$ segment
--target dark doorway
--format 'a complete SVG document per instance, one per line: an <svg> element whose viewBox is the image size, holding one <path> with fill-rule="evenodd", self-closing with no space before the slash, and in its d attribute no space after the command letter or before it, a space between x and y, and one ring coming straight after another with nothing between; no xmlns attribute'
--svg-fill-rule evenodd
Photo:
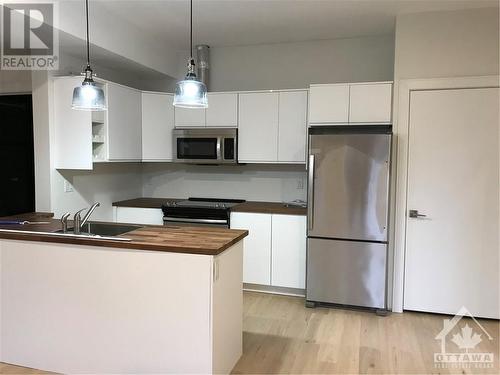
<svg viewBox="0 0 500 375"><path fill-rule="evenodd" d="M12 215L22 213L31 212L35 210L34 152L33 133L32 95L0 95L0 163L1 167L0 180L0 216Z"/></svg>

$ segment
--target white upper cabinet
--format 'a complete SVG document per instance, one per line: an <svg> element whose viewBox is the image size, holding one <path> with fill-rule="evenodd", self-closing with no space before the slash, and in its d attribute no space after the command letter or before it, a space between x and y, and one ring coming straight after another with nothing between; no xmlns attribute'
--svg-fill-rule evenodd
<svg viewBox="0 0 500 375"><path fill-rule="evenodd" d="M108 144L109 148L109 160L114 161L137 161L142 159L142 134L141 95L140 91L112 83L108 83L108 132L109 140Z"/></svg>
<svg viewBox="0 0 500 375"><path fill-rule="evenodd" d="M366 124L375 123L391 123L392 101L392 82L369 82L367 83L334 84L322 85L311 85L310 89L309 104L309 123L314 126L335 124L362 123Z"/></svg>
<svg viewBox="0 0 500 375"><path fill-rule="evenodd" d="M55 167L58 169L67 169L92 170L93 166L92 153L92 123L91 112L72 109L72 97L74 88L81 85L82 81L82 77L57 78L53 80L54 100L55 152Z"/></svg>
<svg viewBox="0 0 500 375"><path fill-rule="evenodd" d="M209 105L206 111L206 127L225 127L238 128L238 93L208 93L208 101Z"/></svg>
<svg viewBox="0 0 500 375"><path fill-rule="evenodd" d="M174 127L174 116L173 95L162 93L142 93L142 161L173 161L173 138L172 134Z"/></svg>
<svg viewBox="0 0 500 375"><path fill-rule="evenodd" d="M175 107L175 128L192 128L205 127L206 118L206 110L201 108L194 108L196 109L189 108L185 108Z"/></svg>
<svg viewBox="0 0 500 375"><path fill-rule="evenodd" d="M306 159L307 129L307 106L308 96L307 91L293 91L289 92L279 92L279 123L278 146L278 162L289 163L305 163Z"/></svg>
<svg viewBox="0 0 500 375"><path fill-rule="evenodd" d="M240 162L260 163L265 162L276 162L278 157L278 141L279 101L279 93L263 92L257 93L243 93L239 94L239 117L238 158Z"/></svg>
<svg viewBox="0 0 500 375"><path fill-rule="evenodd" d="M368 83L366 84L351 84L350 89L350 99L349 122L354 123L391 123L392 95L392 83Z"/></svg>
<svg viewBox="0 0 500 375"><path fill-rule="evenodd" d="M309 110L309 122L312 124L318 124L347 123L349 120L349 84L322 84L320 85L310 85Z"/></svg>

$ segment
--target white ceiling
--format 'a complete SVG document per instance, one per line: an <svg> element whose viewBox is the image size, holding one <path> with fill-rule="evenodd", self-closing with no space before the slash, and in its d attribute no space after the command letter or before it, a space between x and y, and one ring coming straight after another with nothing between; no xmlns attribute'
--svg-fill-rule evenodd
<svg viewBox="0 0 500 375"><path fill-rule="evenodd" d="M499 0L316 0L194 0L194 44L207 44L213 47L290 42L389 34L394 32L396 14L428 11L445 10L498 6ZM175 48L188 49L189 13L189 0L102 0L93 2L92 11L98 12L101 6L118 17L135 25L149 34Z"/></svg>

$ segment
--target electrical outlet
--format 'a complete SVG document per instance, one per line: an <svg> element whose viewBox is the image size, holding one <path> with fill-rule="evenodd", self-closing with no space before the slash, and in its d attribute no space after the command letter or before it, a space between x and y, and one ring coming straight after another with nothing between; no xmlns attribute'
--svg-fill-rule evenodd
<svg viewBox="0 0 500 375"><path fill-rule="evenodd" d="M297 189L299 190L303 190L304 188L304 183L303 179L298 179L297 182Z"/></svg>
<svg viewBox="0 0 500 375"><path fill-rule="evenodd" d="M66 193L73 192L74 190L72 185L69 181L65 180L64 181L64 192Z"/></svg>

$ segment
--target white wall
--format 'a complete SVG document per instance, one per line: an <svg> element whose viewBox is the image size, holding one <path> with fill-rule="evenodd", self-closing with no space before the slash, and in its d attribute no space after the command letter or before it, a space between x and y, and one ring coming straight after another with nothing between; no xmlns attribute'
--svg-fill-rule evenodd
<svg viewBox="0 0 500 375"><path fill-rule="evenodd" d="M149 91L159 91L166 92L173 84L173 79L158 72L154 72L146 67L115 55L110 52L102 51L102 49L94 47L93 51L98 51L92 59L92 69L97 77L138 89ZM64 50L60 51L59 70L54 74L61 75L79 75L85 66L85 58L83 55L77 56L68 53ZM111 63L112 60L120 61L120 64L116 63ZM105 61L101 56L108 55ZM84 52L83 46L80 52Z"/></svg>
<svg viewBox="0 0 500 375"><path fill-rule="evenodd" d="M63 213L68 212L73 213L98 201L101 205L93 214L92 219L109 221L113 221L112 203L118 201L142 196L142 183L141 164L110 163L106 164L95 164L93 171L52 170L52 210L56 217L60 217ZM64 192L64 179L73 185L74 192Z"/></svg>
<svg viewBox="0 0 500 375"><path fill-rule="evenodd" d="M442 12L431 12L401 15L397 17L396 26L395 59L395 76L396 80L408 78L426 78L483 75L495 75L499 73L499 8L487 8Z"/></svg>
<svg viewBox="0 0 500 375"><path fill-rule="evenodd" d="M296 199L306 199L305 181L306 177L305 166L277 165L213 166L180 165L164 164L143 164L144 187L142 196L151 197L180 198L195 197L237 198L260 201L290 201ZM298 189L299 182L303 188Z"/></svg>
<svg viewBox="0 0 500 375"><path fill-rule="evenodd" d="M382 36L340 39L317 41L230 47L210 48L210 91L277 89L302 88L308 87L312 83L356 82L367 81L384 81L393 79L394 55L394 39L393 35ZM179 63L179 76L185 75L186 53L181 53Z"/></svg>
<svg viewBox="0 0 500 375"><path fill-rule="evenodd" d="M118 55L168 75L174 76L177 68L176 50L157 39L138 27L124 20L107 10L105 4L100 4L96 1L92 1L90 9L91 25L91 39L93 44ZM85 39L85 21L84 17L85 3L81 1L59 1L59 26L60 30L83 40Z"/></svg>

